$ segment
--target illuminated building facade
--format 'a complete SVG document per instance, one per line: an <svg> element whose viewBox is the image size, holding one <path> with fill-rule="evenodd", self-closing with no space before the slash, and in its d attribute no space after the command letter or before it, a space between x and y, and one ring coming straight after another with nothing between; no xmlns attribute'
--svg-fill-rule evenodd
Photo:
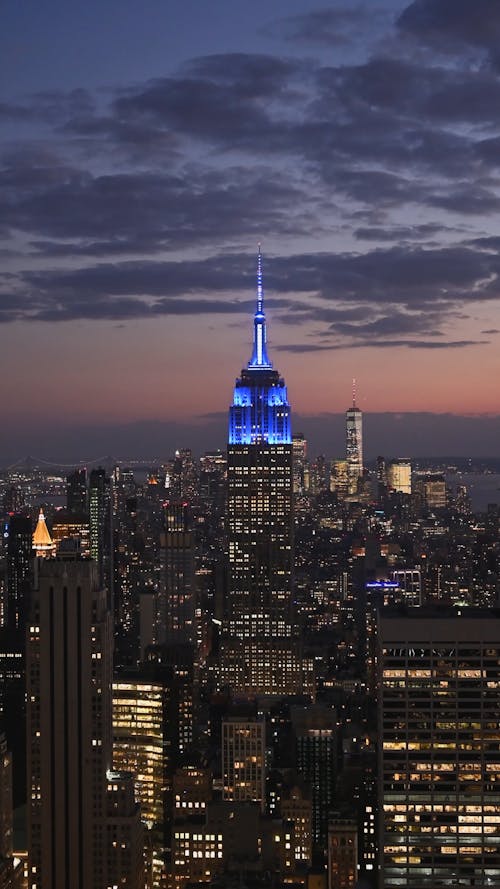
<svg viewBox="0 0 500 889"><path fill-rule="evenodd" d="M284 822L291 822L293 826L293 845L292 864L296 866L311 864L312 856L312 803L309 794L305 793L303 788L293 785L287 794L282 796L280 803L281 816Z"/></svg>
<svg viewBox="0 0 500 889"><path fill-rule="evenodd" d="M189 765L185 765L175 771L173 779L174 820L184 819L188 816L203 814L208 803L212 798L212 774L210 769Z"/></svg>
<svg viewBox="0 0 500 889"><path fill-rule="evenodd" d="M409 495L412 491L412 479L411 464L409 460L400 459L392 462L387 466L387 487L390 492L401 493Z"/></svg>
<svg viewBox="0 0 500 889"><path fill-rule="evenodd" d="M380 889L400 886L424 889L452 885L500 887L500 735L498 717L500 709L500 612L469 609L463 611L410 609L407 613L382 611L379 623L379 765L380 852L381 856Z"/></svg>
<svg viewBox="0 0 500 889"><path fill-rule="evenodd" d="M292 447L289 406L285 382L273 368L267 354L265 313L263 307L262 267L259 249L257 281L257 306L254 318L254 342L251 360L236 381L233 403L229 412L228 474L228 500L227 509L229 564L229 613L267 610L283 615L288 613L291 595L293 522Z"/></svg>
<svg viewBox="0 0 500 889"><path fill-rule="evenodd" d="M49 532L46 524L44 515L42 510L40 509L38 520L33 535L33 544L32 542L33 555L39 558L45 558L52 557L55 553L56 547Z"/></svg>
<svg viewBox="0 0 500 889"><path fill-rule="evenodd" d="M170 840L166 835L168 820L165 810L171 778L172 745L169 729L170 688L168 684L131 674L126 677L123 672L113 683L113 760L115 769L131 772L134 776L136 798L140 804L142 819L147 828L147 843L152 852L153 887L160 885L160 875L164 866L165 852Z"/></svg>
<svg viewBox="0 0 500 889"><path fill-rule="evenodd" d="M90 533L88 516L84 514L70 513L69 511L59 510L55 513L52 525L52 538L56 548L62 540L68 539L77 541L79 546L79 551L82 556L90 556Z"/></svg>
<svg viewBox="0 0 500 889"><path fill-rule="evenodd" d="M294 693L302 692L299 641L290 635L293 553L293 466L290 409L285 382L273 368L267 353L265 316L263 305L262 262L259 248L257 274L257 305L255 314L252 357L236 382L233 402L229 412L227 505L228 592L221 650L224 679L236 693L249 696ZM266 634L265 626L269 626L269 619L274 621L272 635ZM283 674L281 670L288 662L294 666ZM287 676L287 692L282 686L282 675ZM250 633L251 624L258 630L253 637ZM241 670L247 667L247 677Z"/></svg>
<svg viewBox="0 0 500 889"><path fill-rule="evenodd" d="M300 495L306 491L306 474L307 452L307 441L302 433L292 435L293 472L293 493Z"/></svg>
<svg viewBox="0 0 500 889"><path fill-rule="evenodd" d="M258 802L263 810L265 799L265 721L260 719L246 720L241 720L235 717L230 717L222 722L222 759L223 781L223 799L233 802L250 801Z"/></svg>
<svg viewBox="0 0 500 889"><path fill-rule="evenodd" d="M330 471L330 490L332 493L336 493L339 499L343 499L349 494L349 465L347 460L335 460L331 462Z"/></svg>
<svg viewBox="0 0 500 889"><path fill-rule="evenodd" d="M358 480L363 476L363 447L362 412L356 405L356 397L355 384L353 384L353 404L346 412L346 459L348 466L348 490L349 494L356 494L358 486Z"/></svg>

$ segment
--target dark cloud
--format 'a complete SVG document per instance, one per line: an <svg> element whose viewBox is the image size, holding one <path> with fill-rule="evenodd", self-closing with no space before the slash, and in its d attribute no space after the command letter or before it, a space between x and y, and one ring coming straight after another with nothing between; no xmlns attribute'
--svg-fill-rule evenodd
<svg viewBox="0 0 500 889"><path fill-rule="evenodd" d="M268 230L301 233L311 225L307 214L308 194L285 177L275 173L271 181L264 170L246 170L242 168L228 168L223 175L198 171L191 176L139 171L95 176L68 166L55 156L38 156L33 151L28 158L6 156L0 178L3 200L0 210L0 226L5 231L21 230L37 237L32 238L32 247L49 255L98 255L140 252L152 253L167 247L218 241ZM307 212L301 223L299 207Z"/></svg>
<svg viewBox="0 0 500 889"><path fill-rule="evenodd" d="M329 8L318 9L302 15L298 15L279 20L267 29L267 33L278 33L291 42L319 44L330 46L344 45L352 39L356 31L363 27L366 23L368 12L364 3L351 6L339 7L335 9ZM378 11L375 7L371 7L369 16L373 27L373 21Z"/></svg>
<svg viewBox="0 0 500 889"><path fill-rule="evenodd" d="M366 339L368 340L352 341L328 345L322 344L315 345L306 343L280 345L272 347L277 351L295 353L299 354L335 350L359 348L374 348L378 349L393 348L404 348L429 350L454 349L487 344L487 341L464 340L441 342L421 340L409 340L405 339L389 340L382 339L376 340Z"/></svg>
<svg viewBox="0 0 500 889"><path fill-rule="evenodd" d="M431 238L443 232L443 226L435 223L425 223L423 224L408 226L394 226L389 228L373 227L361 227L355 230L353 234L359 240L383 242L398 242Z"/></svg>
<svg viewBox="0 0 500 889"><path fill-rule="evenodd" d="M460 44L489 49L497 47L500 41L500 7L497 0L476 0L472 3L468 0L415 0L401 13L397 23L400 29L434 45L438 43L442 47L451 44Z"/></svg>
<svg viewBox="0 0 500 889"><path fill-rule="evenodd" d="M274 296L269 305L289 325L312 321L343 336L418 334L436 335L445 321L455 318L459 307L467 302L497 299L500 262L497 253L465 246L429 249L409 244L365 253L314 253L271 258L265 270L266 289ZM129 317L212 310L212 296L218 296L215 311L248 311L248 294L254 290L255 260L246 254L228 252L201 260L165 261L142 260L100 264L69 270L48 270L28 271L5 280L5 291L13 293L13 283L20 294L19 317L53 320L86 317L123 319ZM240 295L235 305L224 308L225 299Z"/></svg>

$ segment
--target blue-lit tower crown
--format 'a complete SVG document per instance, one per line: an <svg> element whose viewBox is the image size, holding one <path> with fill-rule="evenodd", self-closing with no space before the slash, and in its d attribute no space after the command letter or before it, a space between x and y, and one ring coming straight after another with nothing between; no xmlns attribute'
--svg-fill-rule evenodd
<svg viewBox="0 0 500 889"><path fill-rule="evenodd" d="M288 400L285 382L273 368L267 354L266 327L262 272L262 256L259 244L257 267L257 304L254 316L254 333L252 357L247 366L236 381L233 402L229 414L229 444L250 444L258 442L266 442L270 444L291 444L290 406Z"/></svg>

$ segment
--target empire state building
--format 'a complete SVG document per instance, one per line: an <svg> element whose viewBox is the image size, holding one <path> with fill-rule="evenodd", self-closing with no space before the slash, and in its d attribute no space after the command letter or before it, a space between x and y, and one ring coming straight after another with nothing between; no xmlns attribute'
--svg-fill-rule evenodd
<svg viewBox="0 0 500 889"><path fill-rule="evenodd" d="M268 695L276 692L293 693L309 686L309 678L305 677L299 650L300 642L291 621L293 558L293 476L290 408L285 381L273 367L267 352L261 253L259 248L257 263L257 299L253 325L253 350L250 360L236 381L229 419L227 509L228 592L221 650L223 654L222 673L227 683L240 695Z"/></svg>
<svg viewBox="0 0 500 889"><path fill-rule="evenodd" d="M288 616L291 597L293 547L293 485L290 410L285 383L268 358L266 340L266 323L263 304L262 259L259 248L257 275L257 303L254 319L254 340L251 360L236 381L233 403L229 412L228 474L228 509L227 513L230 579L229 614L252 610L264 610L283 617Z"/></svg>

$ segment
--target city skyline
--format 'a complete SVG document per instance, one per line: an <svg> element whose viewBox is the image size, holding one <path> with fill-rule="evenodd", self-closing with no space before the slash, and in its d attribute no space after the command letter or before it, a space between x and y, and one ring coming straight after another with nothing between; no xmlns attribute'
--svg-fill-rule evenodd
<svg viewBox="0 0 500 889"><path fill-rule="evenodd" d="M192 3L173 3L168 13L150 2L140 10L129 2L69 10L56 0L26 16L17 4L7 4L0 68L0 115L4 124L0 178L4 192L0 334L4 360L3 415L7 433L0 464L26 454L63 460L93 458L104 452L136 457L191 444L196 451L224 445L224 424L231 388L248 345L247 317L253 303L255 251L262 241L271 349L287 380L294 407L294 432L305 432L313 450L342 455L342 417L350 401L351 378L358 379L358 402L364 416L367 458L385 454L495 456L500 423L496 386L500 311L498 304L498 97L500 90L496 46L500 25L500 9L490 0L474 5L448 0L381 0L378 6L275 2L271 11L260 0L247 11L221 1L217 18Z"/></svg>

